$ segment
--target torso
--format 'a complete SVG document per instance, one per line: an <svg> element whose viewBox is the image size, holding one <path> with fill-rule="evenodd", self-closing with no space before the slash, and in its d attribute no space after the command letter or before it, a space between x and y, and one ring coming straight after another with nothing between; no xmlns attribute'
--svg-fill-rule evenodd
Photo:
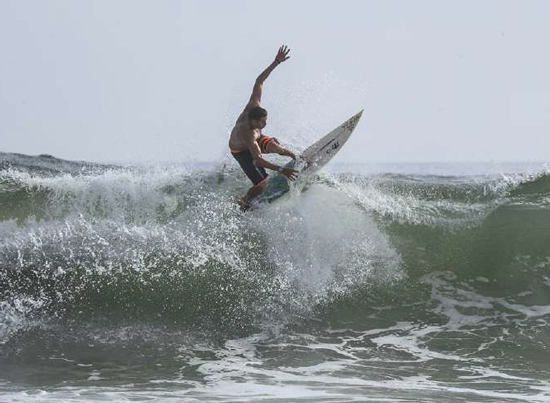
<svg viewBox="0 0 550 403"><path fill-rule="evenodd" d="M246 108L241 114L238 118L232 131L230 135L229 144L229 148L234 151L244 151L249 149L244 140L244 135L250 133L250 131L254 131L254 136L257 141L260 138L261 134L260 130L254 130L250 128L247 117L248 113L248 108Z"/></svg>

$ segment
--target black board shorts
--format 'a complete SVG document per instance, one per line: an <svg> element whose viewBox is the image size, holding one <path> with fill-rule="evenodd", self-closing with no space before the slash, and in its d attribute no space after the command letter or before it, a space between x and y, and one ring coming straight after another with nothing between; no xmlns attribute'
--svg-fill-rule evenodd
<svg viewBox="0 0 550 403"><path fill-rule="evenodd" d="M247 176L252 182L255 186L259 184L265 180L268 176L268 175L265 169L254 164L254 161L251 152L248 150L237 152L238 153L232 152L233 157L235 158Z"/></svg>

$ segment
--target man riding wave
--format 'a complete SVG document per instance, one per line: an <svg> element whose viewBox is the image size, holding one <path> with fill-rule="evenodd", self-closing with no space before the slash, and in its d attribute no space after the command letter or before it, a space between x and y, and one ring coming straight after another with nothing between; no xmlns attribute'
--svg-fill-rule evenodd
<svg viewBox="0 0 550 403"><path fill-rule="evenodd" d="M272 163L263 158L262 154L271 153L287 156L296 159L295 153L281 146L277 139L261 134L267 123L267 111L260 106L263 84L275 68L281 63L289 59L288 55L290 51L285 45L279 49L274 61L257 77L249 102L238 118L230 136L229 147L232 154L253 184L244 197L238 201L243 211L248 209L252 200L260 195L265 189L268 175L265 168L276 171L284 175L290 180L294 180L298 172L291 168L282 167Z"/></svg>

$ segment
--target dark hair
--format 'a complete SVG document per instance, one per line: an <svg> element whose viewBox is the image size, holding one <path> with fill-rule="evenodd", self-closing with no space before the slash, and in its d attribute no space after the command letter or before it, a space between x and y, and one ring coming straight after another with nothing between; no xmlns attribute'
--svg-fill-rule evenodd
<svg viewBox="0 0 550 403"><path fill-rule="evenodd" d="M263 108L259 106L255 106L250 109L248 115L248 119L251 120L259 120L264 117L267 117L267 111Z"/></svg>

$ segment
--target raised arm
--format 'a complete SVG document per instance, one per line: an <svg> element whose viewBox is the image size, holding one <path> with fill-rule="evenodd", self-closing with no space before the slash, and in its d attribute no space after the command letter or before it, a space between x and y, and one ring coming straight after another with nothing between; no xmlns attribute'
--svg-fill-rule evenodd
<svg viewBox="0 0 550 403"><path fill-rule="evenodd" d="M262 92L263 83L269 76L274 69L281 63L291 58L288 55L290 51L286 45L282 45L279 49L274 61L258 76L253 87L253 91L248 104L247 107L252 107L260 105Z"/></svg>

